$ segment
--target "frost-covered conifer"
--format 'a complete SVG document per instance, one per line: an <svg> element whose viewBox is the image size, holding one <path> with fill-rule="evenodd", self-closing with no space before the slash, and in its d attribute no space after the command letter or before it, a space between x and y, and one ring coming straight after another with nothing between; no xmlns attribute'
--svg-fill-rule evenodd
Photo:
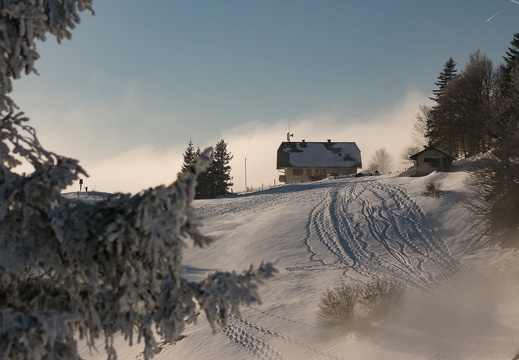
<svg viewBox="0 0 519 360"><path fill-rule="evenodd" d="M212 326L225 324L230 312L237 312L239 305L258 301L257 284L276 270L269 264L261 264L257 270L251 268L243 273L217 272L198 282L189 281L183 276L182 253L188 242L200 247L210 244L211 239L201 234L192 207L197 177L208 165L210 150L204 152L188 171L178 174L177 180L169 186L160 186L135 195L119 194L108 200L95 203L85 203L61 198L60 192L86 172L79 166L78 161L57 155L44 149L39 143L34 130L9 96L13 79L34 71L34 63L38 56L35 39L45 40L45 33L51 33L58 41L71 36L70 30L79 22L79 12L91 8L91 0L0 0L0 262L0 359L78 359L75 337L79 335L91 345L98 339L105 339L109 358L117 357L112 340L116 333L122 333L129 342L145 341L144 358L152 357L157 347L155 336L161 336L168 342L178 338L187 321L195 320L197 307L204 313ZM33 171L29 174L20 174L15 171L22 161L32 164Z"/></svg>

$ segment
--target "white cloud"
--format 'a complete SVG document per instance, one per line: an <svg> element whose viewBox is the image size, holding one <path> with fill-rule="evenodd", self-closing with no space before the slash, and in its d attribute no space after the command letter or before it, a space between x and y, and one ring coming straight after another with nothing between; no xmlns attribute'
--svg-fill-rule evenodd
<svg viewBox="0 0 519 360"><path fill-rule="evenodd" d="M344 113L304 114L295 119L283 119L273 125L269 125L258 123L251 123L226 131L222 136L228 144L229 150L235 155L232 164L235 187L238 191L245 189L245 158L247 158L247 186L257 187L273 185L277 180L280 173L276 169L276 151L282 141L286 141L286 135L290 121L290 131L294 134L293 141L325 141L329 139L336 141L355 141L360 148L365 168L376 149L383 147L392 155L399 170L403 170L404 166L400 162L400 154L405 147L412 144L411 131L420 105L428 103L427 95L411 92L403 101L391 108L367 118L353 118Z"/></svg>
<svg viewBox="0 0 519 360"><path fill-rule="evenodd" d="M404 166L400 164L400 153L404 148L412 143L411 130L420 105L428 102L428 96L411 91L406 98L391 108L367 118L354 118L345 113L334 112L319 114L303 114L294 119L281 119L275 123L252 122L226 130L208 144L200 145L201 147L212 145L222 138L227 142L229 151L235 156L231 163L234 182L233 191L241 191L245 189L245 158L247 173L247 185L255 188L277 184L279 173L276 169L276 152L281 142L285 141L289 123L294 141L325 141L329 139L336 141L355 141L361 150L364 167L368 164L370 158L374 151L384 146L394 158L395 162L402 170ZM82 165L91 177L84 182L92 190L112 192L118 191L135 193L152 186L170 183L175 179L182 163L182 155L187 145L187 143L170 147L164 150L154 145L140 145L100 161L94 159L82 161ZM79 185L74 185L71 190L77 190Z"/></svg>
<svg viewBox="0 0 519 360"><path fill-rule="evenodd" d="M104 192L127 192L136 193L147 188L170 183L174 181L180 169L182 162L182 154L184 149L175 146L165 150L160 150L147 145L143 145L135 148L99 162L93 161L80 162L87 172L90 177L84 179L84 186L87 186L89 190L94 190ZM66 191L75 191L79 190L79 184L73 184Z"/></svg>

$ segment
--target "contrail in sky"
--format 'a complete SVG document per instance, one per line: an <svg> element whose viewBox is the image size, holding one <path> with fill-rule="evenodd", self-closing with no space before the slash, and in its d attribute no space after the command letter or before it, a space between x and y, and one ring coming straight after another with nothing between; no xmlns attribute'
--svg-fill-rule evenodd
<svg viewBox="0 0 519 360"><path fill-rule="evenodd" d="M509 0L511 1L519 5L519 1L513 0Z"/></svg>
<svg viewBox="0 0 519 360"><path fill-rule="evenodd" d="M491 20L501 12L503 10L501 10L499 11L486 20L486 22L489 22ZM514 0L510 0L515 2L517 1Z"/></svg>

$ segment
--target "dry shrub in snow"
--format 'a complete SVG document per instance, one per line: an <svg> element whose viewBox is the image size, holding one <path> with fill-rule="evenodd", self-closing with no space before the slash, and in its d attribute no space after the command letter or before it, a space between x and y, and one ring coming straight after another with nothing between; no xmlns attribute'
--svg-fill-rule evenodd
<svg viewBox="0 0 519 360"><path fill-rule="evenodd" d="M439 198L441 195L442 187L443 185L441 181L432 181L428 183L427 183L425 187L425 189L423 193L424 196L435 197Z"/></svg>
<svg viewBox="0 0 519 360"><path fill-rule="evenodd" d="M79 12L92 6L89 0L33 0L29 1L0 1L0 139L0 343L0 359L78 359L77 335L92 346L101 338L110 359L117 357L112 338L119 333L132 344L135 340L145 342L144 357L150 359L159 348L155 337L160 336L167 342L177 339L188 321L195 321L197 308L203 311L212 326L225 324L230 314L238 312L239 305L259 302L258 283L276 272L270 263L240 273L230 272L216 272L199 281L188 281L184 275L182 255L188 243L202 248L213 241L199 232L199 223L192 206L198 175L208 167L210 150L204 152L198 160L169 185L149 189L136 195L120 194L106 201L87 203L63 199L59 193L85 173L77 161L45 150L37 140L36 133L8 95L12 89L11 79L35 71L33 66L37 56L35 39L44 40L48 31L58 39L69 38L71 29L79 22ZM22 160L34 170L27 175L16 171Z"/></svg>
<svg viewBox="0 0 519 360"><path fill-rule="evenodd" d="M345 334L363 333L373 324L383 320L386 315L400 303L403 293L403 288L396 283L391 281L377 279L365 284L352 284L342 281L336 284L325 292L321 298L317 319L320 326L327 329L331 329L338 333Z"/></svg>
<svg viewBox="0 0 519 360"><path fill-rule="evenodd" d="M359 301L368 311L368 318L376 322L381 320L388 315L391 310L398 306L401 301L403 293L403 289L401 286L394 282L384 280L376 279L364 285L361 292L361 297Z"/></svg>
<svg viewBox="0 0 519 360"><path fill-rule="evenodd" d="M331 328L348 333L354 330L354 323L355 319L354 312L354 308L361 288L358 285L350 284L343 282L339 282L331 288L327 290L321 298L318 314L318 324L322 327L327 328Z"/></svg>

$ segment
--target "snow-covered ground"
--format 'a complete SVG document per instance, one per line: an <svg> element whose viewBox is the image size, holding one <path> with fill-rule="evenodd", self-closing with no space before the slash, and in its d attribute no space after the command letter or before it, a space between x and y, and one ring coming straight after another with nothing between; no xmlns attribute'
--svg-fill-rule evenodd
<svg viewBox="0 0 519 360"><path fill-rule="evenodd" d="M198 323L188 325L183 339L174 344L164 344L155 359L466 359L512 359L519 349L519 322L517 281L519 273L515 266L519 258L515 251L473 247L475 232L470 215L461 204L466 191L463 181L467 174L464 164L459 164L451 173L434 173L425 177L415 178L392 175L341 178L306 184L289 185L252 194L195 202L199 214L203 219L203 231L218 240L205 249L189 249L184 257L188 276L198 277L214 270L243 270L264 260L277 262L278 275L261 286L262 304L242 308L241 318L233 318L228 326L213 333L201 314ZM352 336L336 336L316 325L316 316L320 299L324 291L338 281L365 282L375 278L395 279L406 285L405 303L369 332ZM130 347L119 338L118 356L122 359L142 359L141 346ZM421 195L430 181L442 181L442 196L438 198ZM103 351L91 353L83 346L80 354L87 359L104 359Z"/></svg>

